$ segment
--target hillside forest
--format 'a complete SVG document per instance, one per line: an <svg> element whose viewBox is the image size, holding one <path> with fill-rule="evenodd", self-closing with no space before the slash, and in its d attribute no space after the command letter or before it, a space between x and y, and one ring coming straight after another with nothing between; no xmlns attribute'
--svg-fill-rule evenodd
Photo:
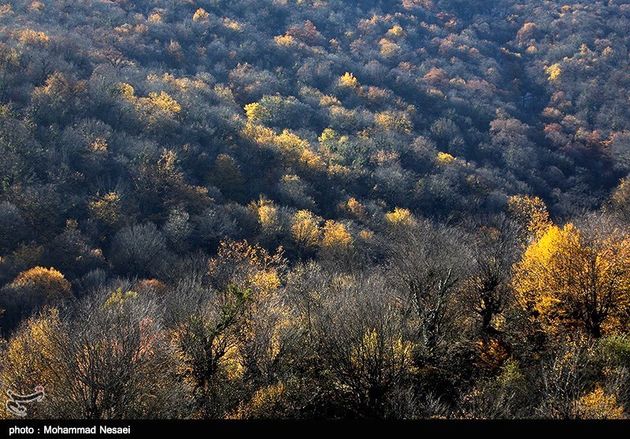
<svg viewBox="0 0 630 439"><path fill-rule="evenodd" d="M0 5L0 391L26 394L43 385L45 398L26 407L28 418L139 419L428 419L628 419L630 409L630 3L620 0L178 0L1 0ZM14 418L1 401L0 418Z"/></svg>

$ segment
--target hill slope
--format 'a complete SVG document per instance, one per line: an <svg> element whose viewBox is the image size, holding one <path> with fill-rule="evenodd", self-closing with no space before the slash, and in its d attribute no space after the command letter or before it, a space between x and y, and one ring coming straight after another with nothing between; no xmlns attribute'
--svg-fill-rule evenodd
<svg viewBox="0 0 630 439"><path fill-rule="evenodd" d="M628 346L628 222L630 218L629 5L623 1L465 0L340 1L328 0L139 0L11 0L0 6L0 303L0 325L11 350L36 337L37 324L70 338L40 341L69 349L55 353L59 368L82 368L65 362L86 343L107 338L102 328L123 339L146 323L147 335L134 340L141 353L153 336L171 349L155 349L136 373L160 377L155 388L129 385L128 393L112 399L140 401L146 392L163 406L161 416L235 417L288 416L586 416L590 404L604 385L611 414L628 400L628 389L614 387L615 378L591 375L573 390L553 389L534 372L543 367L549 376L565 373L563 336L584 356ZM76 394L71 403L53 402L41 409L41 416L65 416L75 403L84 417L147 416L155 407L85 407ZM2 368L3 381L23 379L21 364ZM96 371L123 369L135 353L120 351L120 362ZM513 393L521 398L500 408L489 403ZM63 310L29 321L25 319L49 306ZM572 413L561 412L566 394L574 395ZM581 277L606 280L584 288ZM566 261L607 261L573 266ZM61 388L75 388L43 375ZM312 369L318 360L325 372Z"/></svg>

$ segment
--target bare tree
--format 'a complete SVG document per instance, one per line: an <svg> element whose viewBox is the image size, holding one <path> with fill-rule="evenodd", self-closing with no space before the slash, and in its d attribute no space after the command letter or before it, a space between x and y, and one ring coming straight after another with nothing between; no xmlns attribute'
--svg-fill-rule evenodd
<svg viewBox="0 0 630 439"><path fill-rule="evenodd" d="M103 419L176 417L189 412L186 388L176 377L176 361L162 325L160 315L153 303L121 285L117 290L105 289L82 301L73 308L61 314L53 310L28 321L8 344L7 352L12 361L4 361L2 367L3 380L20 389L28 389L43 384L47 393L41 404L34 406L32 416L39 417Z"/></svg>
<svg viewBox="0 0 630 439"><path fill-rule="evenodd" d="M468 274L472 258L467 243L468 237L456 229L434 225L427 221L423 221L416 225L400 230L391 239L389 246L389 259L386 270L388 280L403 305L403 311L409 322L410 327L428 357L434 356L456 323L456 310L454 294L461 288Z"/></svg>
<svg viewBox="0 0 630 439"><path fill-rule="evenodd" d="M408 388L414 370L413 357L413 343L405 339L400 310L394 296L390 294L382 276L375 275L363 277L338 276L322 294L321 306L317 309L313 325L319 356L333 376L333 384L345 399L344 406L353 416L366 417L384 417L396 403L405 395L403 389Z"/></svg>
<svg viewBox="0 0 630 439"><path fill-rule="evenodd" d="M472 272L463 293L466 305L476 316L479 321L481 336L495 336L498 332L495 319L503 313L512 300L512 292L510 283L512 267L518 256L518 228L504 216L499 216L494 222L483 228L473 243L473 251Z"/></svg>

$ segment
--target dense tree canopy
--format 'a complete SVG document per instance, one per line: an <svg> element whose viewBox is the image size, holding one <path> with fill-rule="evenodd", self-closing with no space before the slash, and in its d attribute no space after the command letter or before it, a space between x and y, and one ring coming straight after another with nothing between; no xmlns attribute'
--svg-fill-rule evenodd
<svg viewBox="0 0 630 439"><path fill-rule="evenodd" d="M282 0L8 0L0 7L0 384L24 394L41 384L51 391L28 416L104 418L157 417L170 418L511 418L516 417L627 418L630 405L630 221L629 4L619 0L402 0L398 1Z"/></svg>

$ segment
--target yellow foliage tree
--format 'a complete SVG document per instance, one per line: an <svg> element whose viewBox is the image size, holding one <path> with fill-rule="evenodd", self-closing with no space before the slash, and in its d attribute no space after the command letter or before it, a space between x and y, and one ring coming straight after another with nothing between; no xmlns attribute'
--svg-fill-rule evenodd
<svg viewBox="0 0 630 439"><path fill-rule="evenodd" d="M265 198L261 198L258 202L251 206L257 211L257 213L259 222L263 231L267 233L274 232L279 228L279 215L277 206L271 201Z"/></svg>
<svg viewBox="0 0 630 439"><path fill-rule="evenodd" d="M159 93L153 92L149 93L149 98L154 106L162 110L173 113L179 113L182 109L179 103L164 91L162 91Z"/></svg>
<svg viewBox="0 0 630 439"><path fill-rule="evenodd" d="M275 131L271 129L264 126L256 123L252 123L248 121L245 125L243 132L244 136L254 142L260 145L270 144L274 141L276 136Z"/></svg>
<svg viewBox="0 0 630 439"><path fill-rule="evenodd" d="M444 165L449 164L455 161L455 157L448 153L443 152L439 152L437 155L437 160L438 164Z"/></svg>
<svg viewBox="0 0 630 439"><path fill-rule="evenodd" d="M513 283L519 302L554 333L566 326L580 329L595 338L613 331L628 327L627 315L630 310L630 239L627 232L620 230L610 230L601 235L586 236L571 223L563 227L551 226L534 241L525 252L521 260L515 267Z"/></svg>
<svg viewBox="0 0 630 439"><path fill-rule="evenodd" d="M529 232L535 235L545 231L551 224L545 203L540 198L533 196L517 195L511 196L508 200L508 210L511 216L519 223L526 227Z"/></svg>
<svg viewBox="0 0 630 439"><path fill-rule="evenodd" d="M336 131L331 128L325 128L322 133L318 139L320 143L325 144L329 142L331 142L337 139L338 138L338 134Z"/></svg>
<svg viewBox="0 0 630 439"><path fill-rule="evenodd" d="M557 63L556 63L546 68L545 71L548 76L548 80L554 82L552 81L557 81L560 77L562 73L562 70L559 64Z"/></svg>
<svg viewBox="0 0 630 439"><path fill-rule="evenodd" d="M318 221L310 211L306 210L299 210L293 217L293 222L291 228L291 234L295 242L301 247L307 249L312 249L316 247L319 241L320 231Z"/></svg>
<svg viewBox="0 0 630 439"><path fill-rule="evenodd" d="M341 223L331 220L327 220L324 226L322 243L322 247L328 249L348 249L352 244L353 240L345 225Z"/></svg>
<svg viewBox="0 0 630 439"><path fill-rule="evenodd" d="M385 219L388 224L393 226L397 226L412 225L415 221L412 213L408 209L400 208L396 207L393 211L385 214Z"/></svg>
<svg viewBox="0 0 630 439"><path fill-rule="evenodd" d="M380 53L383 56L387 58L395 56L399 54L402 50L400 46L394 42L387 38L384 38L379 41Z"/></svg>
<svg viewBox="0 0 630 439"><path fill-rule="evenodd" d="M274 143L282 150L286 152L296 150L301 151L308 148L309 144L308 142L290 131L285 129L274 139Z"/></svg>
<svg viewBox="0 0 630 439"><path fill-rule="evenodd" d="M279 35L274 37L274 42L279 46L289 47L295 44L296 44L296 42L294 38L290 35Z"/></svg>
<svg viewBox="0 0 630 439"><path fill-rule="evenodd" d="M321 171L325 169L325 164L321 157L317 153L310 149L306 148L300 152L299 159L299 163L303 168L317 171Z"/></svg>
<svg viewBox="0 0 630 439"><path fill-rule="evenodd" d="M375 117L375 124L384 130L388 131L392 131L409 134L413 129L413 124L407 114L403 112L386 111L378 113Z"/></svg>
<svg viewBox="0 0 630 439"><path fill-rule="evenodd" d="M38 266L25 271L19 274L16 278L9 286L19 291L27 291L32 292L43 298L47 302L51 302L69 297L71 293L71 285L65 278L62 273L53 268L46 268Z"/></svg>
<svg viewBox="0 0 630 439"><path fill-rule="evenodd" d="M254 122L258 123L267 117L268 117L268 112L259 102L256 102L245 105L244 109L248 120Z"/></svg>
<svg viewBox="0 0 630 439"><path fill-rule="evenodd" d="M44 45L49 44L50 38L45 32L32 30L33 29L23 29L17 32L17 37L20 43L30 45Z"/></svg>
<svg viewBox="0 0 630 439"><path fill-rule="evenodd" d="M357 78L351 73L350 72L346 72L340 78L338 83L340 87L347 88L354 88L358 87L359 83Z"/></svg>
<svg viewBox="0 0 630 439"><path fill-rule="evenodd" d="M227 17L223 17L223 24L226 28L236 32L241 32L239 31L243 30L243 25L239 22L235 20L233 20Z"/></svg>
<svg viewBox="0 0 630 439"><path fill-rule="evenodd" d="M388 30L387 35L393 37L399 38L404 37L406 33L405 33L404 29L399 25L397 24Z"/></svg>
<svg viewBox="0 0 630 439"><path fill-rule="evenodd" d="M127 100L133 100L135 97L135 90L133 86L127 83L119 83L118 85L118 89L121 95Z"/></svg>
<svg viewBox="0 0 630 439"><path fill-rule="evenodd" d="M48 311L43 315L27 320L20 331L10 339L5 350L0 358L0 383L3 383L3 393L8 390L24 393L31 393L36 386L43 386L45 390L47 399L52 400L63 397L63 389L59 382L59 377L66 376L67 368L60 351L62 347L57 343L53 343L54 335L63 339L63 329L57 310L53 309ZM42 407L38 404L33 404L29 409L29 416L37 417Z"/></svg>
<svg viewBox="0 0 630 439"><path fill-rule="evenodd" d="M151 23L161 23L163 22L163 18L161 13L157 11L153 11L155 12L150 13L146 20L150 22Z"/></svg>
<svg viewBox="0 0 630 439"><path fill-rule="evenodd" d="M196 22L200 22L207 21L209 18L209 13L205 10L202 8L198 8L193 15L192 19Z"/></svg>
<svg viewBox="0 0 630 439"><path fill-rule="evenodd" d="M258 292L259 295L263 297L267 297L273 293L281 286L281 282L277 272L275 269L269 269L256 272L250 276L249 282L250 282L253 289Z"/></svg>
<svg viewBox="0 0 630 439"><path fill-rule="evenodd" d="M624 409L623 405L619 404L615 395L608 394L603 390L601 386L597 386L592 392L584 396L577 401L576 408L576 414L579 418L586 419L624 419Z"/></svg>

